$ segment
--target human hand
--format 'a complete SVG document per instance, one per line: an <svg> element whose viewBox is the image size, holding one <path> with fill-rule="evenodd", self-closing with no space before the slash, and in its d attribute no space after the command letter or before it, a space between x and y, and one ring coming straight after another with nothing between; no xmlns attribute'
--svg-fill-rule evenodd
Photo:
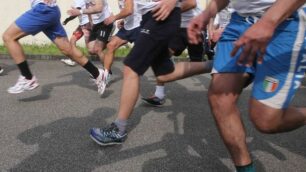
<svg viewBox="0 0 306 172"><path fill-rule="evenodd" d="M108 25L111 24L116 21L116 17L114 15L110 15L109 17L104 20L104 24Z"/></svg>
<svg viewBox="0 0 306 172"><path fill-rule="evenodd" d="M175 0L156 0L154 1L159 1L159 4L151 11L154 13L153 16L154 17L156 21L162 21L166 19L170 14L172 10L173 10L175 6L177 1Z"/></svg>
<svg viewBox="0 0 306 172"><path fill-rule="evenodd" d="M67 11L67 13L68 15L73 16L77 16L81 15L81 14L80 10L76 8L73 8Z"/></svg>
<svg viewBox="0 0 306 172"><path fill-rule="evenodd" d="M210 18L207 14L207 13L204 12L199 15L195 17L190 21L188 25L187 30L189 41L192 44L197 44L203 41L202 38L202 31L204 31L206 27L209 22Z"/></svg>
<svg viewBox="0 0 306 172"><path fill-rule="evenodd" d="M258 63L262 63L264 55L265 55L266 49L267 46L274 33L276 26L274 25L270 22L262 20L259 20L259 21L251 26L238 40L234 42L234 47L231 53L231 56L235 56L239 49L241 48L242 52L237 62L239 65L252 66L256 58Z"/></svg>
<svg viewBox="0 0 306 172"><path fill-rule="evenodd" d="M121 20L117 22L117 28L120 29L124 26L124 22L125 21Z"/></svg>

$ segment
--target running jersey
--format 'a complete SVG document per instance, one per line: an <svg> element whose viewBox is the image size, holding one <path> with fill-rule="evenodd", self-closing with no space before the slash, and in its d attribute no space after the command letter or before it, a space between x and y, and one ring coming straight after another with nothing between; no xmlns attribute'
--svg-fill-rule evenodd
<svg viewBox="0 0 306 172"><path fill-rule="evenodd" d="M277 0L250 0L230 0L233 8L237 12L241 15L244 16L261 16L266 10L272 6L272 4Z"/></svg>
<svg viewBox="0 0 306 172"><path fill-rule="evenodd" d="M97 24L102 22L111 15L110 9L108 4L107 1L108 0L101 0L103 4L103 7L102 12L90 15L92 16L93 24Z"/></svg>
<svg viewBox="0 0 306 172"><path fill-rule="evenodd" d="M141 16L141 15L138 10L137 6L137 2L140 0L134 0L134 5L133 14L130 15L125 18L124 19L124 29L129 30L131 30L135 28L140 26ZM122 9L124 8L125 0L119 0L118 3L119 1L118 5L119 3L119 8Z"/></svg>
<svg viewBox="0 0 306 172"><path fill-rule="evenodd" d="M200 4L199 0L196 0L196 4L197 4L195 8L189 10L182 13L181 14L181 28L187 28L187 26L191 19L200 14L202 10L200 6Z"/></svg>
<svg viewBox="0 0 306 172"><path fill-rule="evenodd" d="M216 16L214 20L214 25L219 25L220 28L225 28L230 21L231 15L234 11L234 10L231 6L227 6L226 8L219 12Z"/></svg>
<svg viewBox="0 0 306 172"><path fill-rule="evenodd" d="M32 8L36 5L40 3L45 3L44 0L30 0L31 6ZM56 5L56 0L51 0L50 3L46 4L49 6L56 6L57 4Z"/></svg>
<svg viewBox="0 0 306 172"><path fill-rule="evenodd" d="M155 0L137 0L137 7L141 15L143 15L152 10L152 8L153 10L155 6L160 3L159 1ZM182 0L177 0L177 2L176 6L179 7L179 1L180 1Z"/></svg>
<svg viewBox="0 0 306 172"><path fill-rule="evenodd" d="M86 9L89 5L89 1L87 0L74 0L73 7L76 8ZM87 14L83 14L85 15L80 15L78 16L79 20L79 24L81 25L85 25L85 24L89 23L89 19Z"/></svg>

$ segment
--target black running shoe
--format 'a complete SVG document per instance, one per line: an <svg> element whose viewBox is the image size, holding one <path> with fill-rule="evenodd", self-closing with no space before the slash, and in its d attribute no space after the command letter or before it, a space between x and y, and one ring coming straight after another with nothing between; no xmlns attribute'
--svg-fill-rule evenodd
<svg viewBox="0 0 306 172"><path fill-rule="evenodd" d="M143 102L145 102L145 103L153 106L157 106L157 107L161 106L165 103L165 99L161 99L155 96L151 96L153 97L146 98L142 98Z"/></svg>
<svg viewBox="0 0 306 172"><path fill-rule="evenodd" d="M117 126L113 123L111 125L107 127L102 129L98 128L94 128L90 129L90 137L98 144L104 146L110 145L121 144L124 142L127 137L127 133L125 132L122 136L119 132L119 130Z"/></svg>

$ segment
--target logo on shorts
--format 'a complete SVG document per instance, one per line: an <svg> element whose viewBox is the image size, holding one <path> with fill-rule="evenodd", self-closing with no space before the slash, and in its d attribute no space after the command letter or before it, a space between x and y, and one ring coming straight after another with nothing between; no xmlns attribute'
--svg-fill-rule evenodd
<svg viewBox="0 0 306 172"><path fill-rule="evenodd" d="M148 29L141 29L141 31L139 32L146 34L150 35L148 34L150 34L150 30Z"/></svg>
<svg viewBox="0 0 306 172"><path fill-rule="evenodd" d="M268 76L266 76L264 81L263 84L263 85L265 92L274 92L277 88L279 84L279 80L276 79Z"/></svg>

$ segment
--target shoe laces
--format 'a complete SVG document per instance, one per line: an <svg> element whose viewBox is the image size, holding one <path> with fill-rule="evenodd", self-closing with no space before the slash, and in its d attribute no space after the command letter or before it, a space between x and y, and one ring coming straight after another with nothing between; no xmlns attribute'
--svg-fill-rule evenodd
<svg viewBox="0 0 306 172"><path fill-rule="evenodd" d="M100 132L105 136L113 136L114 133L117 132L118 128L117 127L113 122L111 125L105 128L104 127L102 131L104 132Z"/></svg>

